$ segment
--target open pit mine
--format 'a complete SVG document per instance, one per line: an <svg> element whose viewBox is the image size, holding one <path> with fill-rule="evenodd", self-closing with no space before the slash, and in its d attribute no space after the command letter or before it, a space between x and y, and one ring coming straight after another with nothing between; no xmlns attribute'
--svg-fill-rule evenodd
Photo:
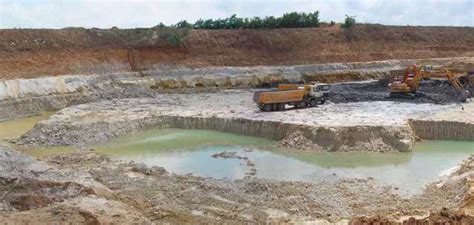
<svg viewBox="0 0 474 225"><path fill-rule="evenodd" d="M189 30L183 43L168 46L156 40L158 28L140 30L66 28L54 30L16 29L0 31L0 223L13 224L184 224L311 224L361 224L382 223L427 224L434 221L455 224L474 224L474 97L474 27L402 27L358 24L349 36L346 30L337 26L318 28L252 30Z"/></svg>

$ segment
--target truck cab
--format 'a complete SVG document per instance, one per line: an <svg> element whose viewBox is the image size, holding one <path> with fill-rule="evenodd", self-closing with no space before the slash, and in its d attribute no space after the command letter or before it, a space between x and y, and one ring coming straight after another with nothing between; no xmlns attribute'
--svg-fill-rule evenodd
<svg viewBox="0 0 474 225"><path fill-rule="evenodd" d="M321 83L319 84L312 84L311 87L311 92L308 94L314 98L319 99L322 105L328 98L329 97L330 85Z"/></svg>
<svg viewBox="0 0 474 225"><path fill-rule="evenodd" d="M279 84L278 89L279 91L290 90L298 89L300 90L304 90L305 96L304 96L307 101L307 104L310 104L310 101L313 100L322 104L328 99L329 95L330 86L329 84L321 83L310 83L312 84L300 86L296 84ZM314 106L316 105L311 105Z"/></svg>

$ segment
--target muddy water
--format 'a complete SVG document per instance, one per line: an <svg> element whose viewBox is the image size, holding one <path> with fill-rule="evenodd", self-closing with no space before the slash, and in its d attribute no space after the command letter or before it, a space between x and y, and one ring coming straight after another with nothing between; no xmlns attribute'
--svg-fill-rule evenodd
<svg viewBox="0 0 474 225"><path fill-rule="evenodd" d="M36 123L42 120L49 118L49 116L53 114L52 112L45 112L40 115L34 116L18 119L0 122L0 141L2 140L14 138L19 136L23 134L33 127Z"/></svg>
<svg viewBox="0 0 474 225"><path fill-rule="evenodd" d="M142 162L150 166L154 165L162 166L169 171L180 174L192 173L196 175L223 178L243 178L253 168L257 169L256 177L292 181L333 181L343 178L363 178L372 177L378 182L385 184L394 185L405 191L412 192L418 191L426 184L436 180L474 152L474 142L434 141L428 141L417 144L413 153L329 153L297 152L293 150L277 149L273 147L274 142L266 139L202 130L166 129L146 132L116 139L104 145L96 146L97 150L108 154L117 159ZM238 156L246 157L256 165L248 166L245 161L233 158L225 159L212 157L212 155L224 151L237 152Z"/></svg>
<svg viewBox="0 0 474 225"><path fill-rule="evenodd" d="M276 142L266 139L244 136L212 131L202 130L163 129L144 132L118 138L102 145L94 146L97 150L117 159L142 162L150 166L155 165L162 166L170 172L181 174L192 173L196 175L232 179L245 177L252 169L256 169L256 177L292 181L333 181L343 178L364 178L371 177L383 184L395 185L405 191L414 192L420 190L426 184L438 179L465 158L474 153L474 142L436 141L429 141L418 143L412 153L324 153L304 152L288 149L279 149L272 147ZM4 122L0 122L0 144L5 144L4 139L14 138L19 136L31 128L35 123L48 117L50 113L46 113L38 116ZM45 149L25 149L26 153L39 157L71 151L70 147L56 147ZM224 151L236 152L240 156L248 158L255 166L249 166L246 161L233 158L225 159L212 157L212 155Z"/></svg>
<svg viewBox="0 0 474 225"><path fill-rule="evenodd" d="M0 122L0 145L5 145L14 147L19 150L36 157L41 158L52 155L68 152L75 149L71 147L62 146L37 149L26 149L22 147L14 145L8 142L8 138L9 139L17 138L32 128L38 122L49 118L54 112L45 112L39 115L12 120Z"/></svg>

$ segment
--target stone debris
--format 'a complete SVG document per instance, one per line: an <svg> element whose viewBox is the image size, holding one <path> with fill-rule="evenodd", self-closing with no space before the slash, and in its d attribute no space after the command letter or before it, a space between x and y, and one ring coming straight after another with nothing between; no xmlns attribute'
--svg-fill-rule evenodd
<svg viewBox="0 0 474 225"><path fill-rule="evenodd" d="M241 159L243 158L236 153L238 152L232 152L222 151L224 152L217 153L212 155L213 158L222 158L226 159L230 158Z"/></svg>
<svg viewBox="0 0 474 225"><path fill-rule="evenodd" d="M135 165L134 165L132 169L133 172L138 172L147 175L151 175L164 174L168 172L162 167L156 166L149 167L145 164L144 163L140 163Z"/></svg>
<svg viewBox="0 0 474 225"><path fill-rule="evenodd" d="M239 153L235 152L230 152L224 151L212 155L213 158L220 158L227 159L232 158L241 160L241 165L243 165L249 168L249 171L245 173L246 176L244 177L249 178L254 176L257 174L257 170L253 161L252 161L247 157L243 157L237 154Z"/></svg>
<svg viewBox="0 0 474 225"><path fill-rule="evenodd" d="M295 131L297 132L293 132L289 135L283 139L279 141L276 147L289 148L307 151L324 151L323 148L318 145L313 143L311 140L306 137L305 137L303 133L299 131Z"/></svg>
<svg viewBox="0 0 474 225"><path fill-rule="evenodd" d="M448 224L465 225L469 225L474 224L474 216L465 214L465 213L459 210L457 211L450 210L443 208L438 212L434 212L430 213L428 217L409 217L408 219L398 220L390 219L384 216L379 215L368 217L365 216L351 219L348 225L365 225L372 224L395 225L409 225L432 224Z"/></svg>

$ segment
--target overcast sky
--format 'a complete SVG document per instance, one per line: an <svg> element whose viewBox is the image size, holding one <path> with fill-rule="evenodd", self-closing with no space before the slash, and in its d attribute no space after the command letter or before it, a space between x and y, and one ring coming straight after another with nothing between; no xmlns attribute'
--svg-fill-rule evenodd
<svg viewBox="0 0 474 225"><path fill-rule="evenodd" d="M284 13L293 11L306 12L320 11L320 18L324 21L342 21L346 15L356 16L357 21L369 23L376 23L396 25L437 25L474 26L474 0L331 0L245 0L241 1L229 0L114 0L0 0L0 28L52 28L75 27L89 27L109 28L115 25L122 28L141 27L150 27L162 22L169 25L184 19L193 22L198 19L221 18L236 14L240 17L269 16L280 16Z"/></svg>

